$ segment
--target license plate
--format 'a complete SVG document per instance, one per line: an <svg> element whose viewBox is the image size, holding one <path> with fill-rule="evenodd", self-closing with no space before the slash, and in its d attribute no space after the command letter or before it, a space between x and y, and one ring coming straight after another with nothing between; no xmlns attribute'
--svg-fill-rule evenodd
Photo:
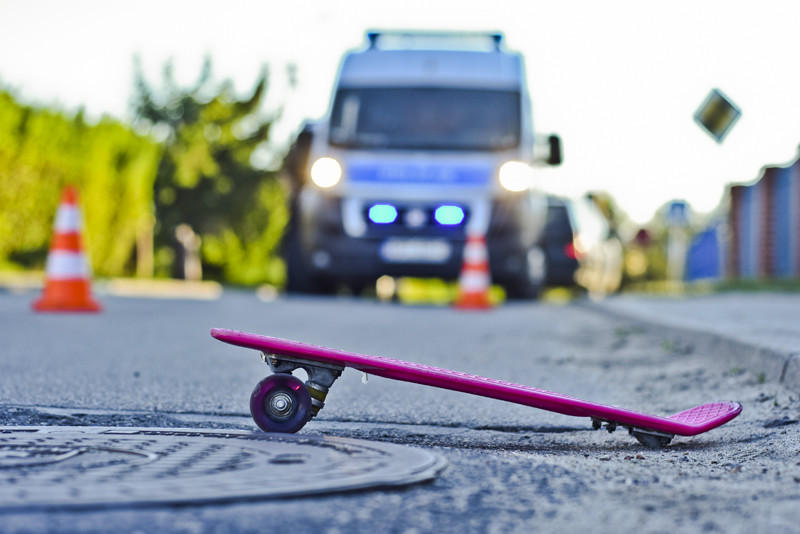
<svg viewBox="0 0 800 534"><path fill-rule="evenodd" d="M447 262L451 254L451 245L447 240L431 239L391 239L386 241L381 245L380 254L384 261L394 263L426 263L437 264Z"/></svg>

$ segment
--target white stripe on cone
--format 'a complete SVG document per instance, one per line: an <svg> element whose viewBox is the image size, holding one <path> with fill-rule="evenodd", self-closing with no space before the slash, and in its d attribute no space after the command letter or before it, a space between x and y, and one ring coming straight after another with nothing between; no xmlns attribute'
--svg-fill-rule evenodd
<svg viewBox="0 0 800 534"><path fill-rule="evenodd" d="M468 270L463 272L459 280L460 289L467 292L478 291L482 291L489 287L490 282L488 273L481 271L476 271Z"/></svg>
<svg viewBox="0 0 800 534"><path fill-rule="evenodd" d="M480 242L473 242L467 244L464 251L464 258L465 262L473 264L483 263L487 261L487 254L486 247Z"/></svg>
<svg viewBox="0 0 800 534"><path fill-rule="evenodd" d="M62 233L75 232L81 230L81 216L80 211L76 206L72 205L62 204L57 211L54 228L56 233Z"/></svg>
<svg viewBox="0 0 800 534"><path fill-rule="evenodd" d="M62 279L89 278L89 267L84 253L62 251L56 250L49 253L47 260L46 269L48 278L57 280Z"/></svg>

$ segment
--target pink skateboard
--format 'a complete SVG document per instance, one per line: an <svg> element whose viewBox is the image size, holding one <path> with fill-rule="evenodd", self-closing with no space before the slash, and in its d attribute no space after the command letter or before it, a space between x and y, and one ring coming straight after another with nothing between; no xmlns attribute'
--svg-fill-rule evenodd
<svg viewBox="0 0 800 534"><path fill-rule="evenodd" d="M737 402L716 402L701 405L666 417L651 415L581 400L564 395L532 387L384 357L363 355L277 338L225 329L211 329L211 335L216 339L235 345L262 351L262 358L275 374L260 381L251 395L250 408L254 420L263 431L292 433L298 431L323 407L328 390L347 366L372 375L468 393L547 410L566 415L591 418L593 427L599 430L603 424L610 433L620 426L649 448L666 446L675 435L690 436L701 434L722 425L736 417L743 409ZM299 367L305 370L309 378L305 384L290 374Z"/></svg>

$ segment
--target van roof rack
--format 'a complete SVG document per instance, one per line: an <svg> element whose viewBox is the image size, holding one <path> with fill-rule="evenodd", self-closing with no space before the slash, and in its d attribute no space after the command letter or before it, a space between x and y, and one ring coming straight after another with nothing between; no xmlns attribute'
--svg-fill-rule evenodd
<svg viewBox="0 0 800 534"><path fill-rule="evenodd" d="M420 31L368 31L367 35L368 49L395 50L464 50L487 51L500 51L503 40L503 34L498 32L474 32Z"/></svg>

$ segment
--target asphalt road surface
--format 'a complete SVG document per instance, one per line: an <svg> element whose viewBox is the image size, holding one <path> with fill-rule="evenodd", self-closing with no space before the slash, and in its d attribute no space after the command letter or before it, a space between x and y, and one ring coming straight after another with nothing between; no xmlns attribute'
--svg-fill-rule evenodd
<svg viewBox="0 0 800 534"><path fill-rule="evenodd" d="M269 371L256 352L222 344L208 335L211 327L233 328L349 350L398 358L552 390L583 399L666 415L712 400L737 400L745 406L741 416L728 424L696 438L677 438L665 449L646 449L624 432L593 431L588 420L372 376L365 385L359 372L349 370L334 384L323 412L300 433L362 439L424 448L445 456L450 466L432 482L407 487L278 500L172 507L7 512L0 514L0 532L253 532L257 531L328 532L796 532L800 523L800 395L774 383L754 366L733 365L724 354L698 348L688 338L620 318L581 304L515 304L480 313L433 307L417 307L341 298L283 298L263 303L251 293L228 291L215 301L104 298L105 311L97 315L34 314L29 305L36 295L0 293L0 425L86 425L256 430L248 414L249 391Z"/></svg>

